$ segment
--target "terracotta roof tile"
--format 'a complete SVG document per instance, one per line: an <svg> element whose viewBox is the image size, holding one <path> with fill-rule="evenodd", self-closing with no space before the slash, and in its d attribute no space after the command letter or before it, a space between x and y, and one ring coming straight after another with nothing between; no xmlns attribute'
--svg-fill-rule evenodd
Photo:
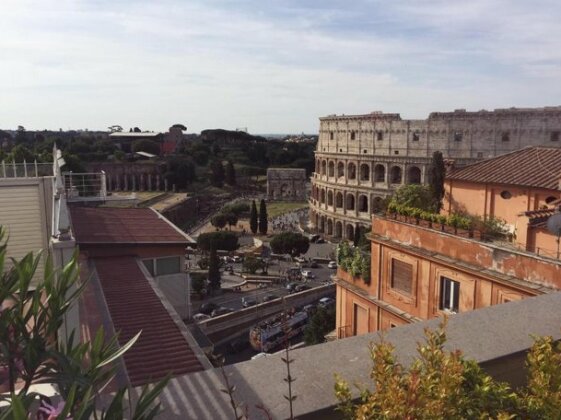
<svg viewBox="0 0 561 420"><path fill-rule="evenodd" d="M203 370L203 366L190 346L177 325L162 303L140 268L134 257L113 257L94 260L98 276L115 330L119 335L119 343L123 345L136 334L143 330L138 340L124 356L124 361L131 385L136 386L159 380L169 373L176 376Z"/></svg>
<svg viewBox="0 0 561 420"><path fill-rule="evenodd" d="M529 147L453 170L447 177L448 179L469 181L480 183L506 184L558 190L561 176L561 148Z"/></svg>
<svg viewBox="0 0 561 420"><path fill-rule="evenodd" d="M147 208L103 208L81 207L71 207L72 228L78 243L100 244L121 243L187 243L188 239L169 222L154 210Z"/></svg>

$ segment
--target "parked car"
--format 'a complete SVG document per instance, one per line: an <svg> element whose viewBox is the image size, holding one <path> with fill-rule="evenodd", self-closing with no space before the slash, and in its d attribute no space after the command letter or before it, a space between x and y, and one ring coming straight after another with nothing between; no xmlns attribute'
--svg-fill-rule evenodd
<svg viewBox="0 0 561 420"><path fill-rule="evenodd" d="M243 259L242 258L241 256L236 256L232 257L232 262L237 263L241 263Z"/></svg>
<svg viewBox="0 0 561 420"><path fill-rule="evenodd" d="M200 312L193 315L193 320L196 322L200 322L211 318L210 315L208 315Z"/></svg>
<svg viewBox="0 0 561 420"><path fill-rule="evenodd" d="M268 294L270 295L266 295L263 299L263 302L268 302L279 298L279 296L274 294Z"/></svg>
<svg viewBox="0 0 561 420"><path fill-rule="evenodd" d="M238 353L244 350L249 346L249 342L248 339L240 338L239 338L230 342L228 346L231 353Z"/></svg>
<svg viewBox="0 0 561 420"><path fill-rule="evenodd" d="M251 357L251 360L260 359L258 358L268 357L269 355L270 354L265 352L261 352Z"/></svg>
<svg viewBox="0 0 561 420"><path fill-rule="evenodd" d="M311 271L307 270L303 270L302 272L302 276L307 279L311 279L315 278L315 276Z"/></svg>
<svg viewBox="0 0 561 420"><path fill-rule="evenodd" d="M327 297L323 297L325 298L321 298L318 303L318 307L328 308L329 307L335 305L335 301L333 298Z"/></svg>
<svg viewBox="0 0 561 420"><path fill-rule="evenodd" d="M242 306L245 308L252 306L254 306L258 303L256 299L243 297L241 300L242 300Z"/></svg>
<svg viewBox="0 0 561 420"><path fill-rule="evenodd" d="M317 311L317 305L313 304L308 304L303 307L303 311L307 312L309 316L310 315L311 315Z"/></svg>
<svg viewBox="0 0 561 420"><path fill-rule="evenodd" d="M310 265L311 268L319 268L319 264L315 261L313 261Z"/></svg>
<svg viewBox="0 0 561 420"><path fill-rule="evenodd" d="M220 306L212 302L208 302L202 304L199 309L199 313L205 314L206 315L210 315L213 311L219 307Z"/></svg>
<svg viewBox="0 0 561 420"><path fill-rule="evenodd" d="M300 292L311 289L311 286L306 285L304 284L300 284L302 285L297 285L294 290L296 292Z"/></svg>
<svg viewBox="0 0 561 420"><path fill-rule="evenodd" d="M337 268L337 264L336 261L330 261L328 264L328 268L332 269L336 269Z"/></svg>
<svg viewBox="0 0 561 420"><path fill-rule="evenodd" d="M295 256L294 260L299 263L303 263L307 260L304 257L300 256L296 257Z"/></svg>
<svg viewBox="0 0 561 420"><path fill-rule="evenodd" d="M318 244L322 244L326 243L325 239L324 239L320 237L316 242Z"/></svg>
<svg viewBox="0 0 561 420"><path fill-rule="evenodd" d="M222 307L220 307L212 311L211 316L212 317L214 317L227 314L233 312L234 312L234 310L230 308Z"/></svg>
<svg viewBox="0 0 561 420"><path fill-rule="evenodd" d="M290 283L286 285L286 288L289 292L290 293L294 292L294 289L299 285L296 283Z"/></svg>

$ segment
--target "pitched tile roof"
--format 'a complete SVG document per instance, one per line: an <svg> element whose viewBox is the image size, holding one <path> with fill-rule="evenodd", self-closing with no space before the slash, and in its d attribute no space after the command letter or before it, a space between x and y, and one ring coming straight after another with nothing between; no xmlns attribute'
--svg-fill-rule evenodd
<svg viewBox="0 0 561 420"><path fill-rule="evenodd" d="M186 243L190 241L182 233L166 219L155 211L149 208L104 208L82 207L71 207L72 228L78 243L89 244L132 243L138 244L147 243L155 244L162 243Z"/></svg>
<svg viewBox="0 0 561 420"><path fill-rule="evenodd" d="M522 214L528 217L530 226L536 228L547 228L547 223L550 217L558 212L558 210L555 206L550 208L540 209L539 210L527 211Z"/></svg>
<svg viewBox="0 0 561 420"><path fill-rule="evenodd" d="M169 373L175 376L203 370L203 366L176 323L164 306L138 265L135 257L113 257L94 260L97 273L115 330L119 335L119 343L123 345L141 330L142 332L137 342L124 354L124 361L131 384L137 386L159 380Z"/></svg>
<svg viewBox="0 0 561 420"><path fill-rule="evenodd" d="M448 179L469 181L473 182L514 185L558 190L561 176L561 148L529 147L453 170L447 177Z"/></svg>

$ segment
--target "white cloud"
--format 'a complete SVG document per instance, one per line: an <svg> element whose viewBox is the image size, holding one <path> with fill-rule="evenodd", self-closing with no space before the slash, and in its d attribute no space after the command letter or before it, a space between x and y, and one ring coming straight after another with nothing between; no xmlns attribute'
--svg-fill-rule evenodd
<svg viewBox="0 0 561 420"><path fill-rule="evenodd" d="M541 6L503 0L475 0L467 3L436 0L424 1L358 2L342 7L328 3L276 3L274 8L267 3L232 3L168 0L155 2L71 0L3 1L0 6L0 51L3 57L0 67L0 127L14 127L20 123L30 128L103 128L113 123L159 130L181 121L194 131L212 127L234 128L247 125L251 132L292 132L317 130L317 117L333 113L362 113L378 110L401 112L403 116L423 118L431 111L459 108L478 109L485 107L555 105L561 91L561 30L557 22L561 10L555 3L545 2Z"/></svg>

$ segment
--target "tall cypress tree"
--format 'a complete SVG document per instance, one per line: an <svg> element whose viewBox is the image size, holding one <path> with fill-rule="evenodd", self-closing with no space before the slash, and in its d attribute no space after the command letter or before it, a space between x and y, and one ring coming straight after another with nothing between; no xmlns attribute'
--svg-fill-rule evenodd
<svg viewBox="0 0 561 420"><path fill-rule="evenodd" d="M258 214L256 205L255 200L253 200L250 213L250 229L254 235L255 234L256 234L258 230L259 226L258 219Z"/></svg>
<svg viewBox="0 0 561 420"><path fill-rule="evenodd" d="M434 196L434 205L437 212L442 208L442 202L444 195L444 179L445 181L446 170L442 153L439 151L434 151L429 171L429 183L432 189Z"/></svg>
<svg viewBox="0 0 561 420"><path fill-rule="evenodd" d="M235 169L233 163L229 160L225 168L225 183L231 186L235 186L236 184L236 176Z"/></svg>
<svg viewBox="0 0 561 420"><path fill-rule="evenodd" d="M268 230L268 220L266 204L264 199L262 199L260 203L259 218L259 231L262 235L266 235Z"/></svg>
<svg viewBox="0 0 561 420"><path fill-rule="evenodd" d="M216 290L220 289L221 277L219 268L220 262L218 257L217 252L213 244L211 242L210 254L209 258L208 279L211 290Z"/></svg>

